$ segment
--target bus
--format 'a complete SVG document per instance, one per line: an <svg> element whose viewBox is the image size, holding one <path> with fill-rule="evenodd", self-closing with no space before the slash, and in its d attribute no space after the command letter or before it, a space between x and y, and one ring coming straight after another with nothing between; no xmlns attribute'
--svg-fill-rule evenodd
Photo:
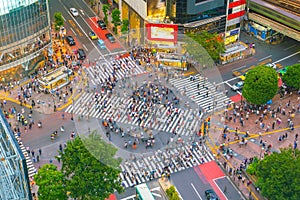
<svg viewBox="0 0 300 200"><path fill-rule="evenodd" d="M155 200L155 199L148 187L146 183L142 183L144 184L137 185L136 188L136 199L139 200Z"/></svg>
<svg viewBox="0 0 300 200"><path fill-rule="evenodd" d="M39 89L44 92L47 93L52 93L58 89L59 89L67 85L71 82L72 78L73 71L65 66L58 68L44 75L41 75L38 79L39 85Z"/></svg>

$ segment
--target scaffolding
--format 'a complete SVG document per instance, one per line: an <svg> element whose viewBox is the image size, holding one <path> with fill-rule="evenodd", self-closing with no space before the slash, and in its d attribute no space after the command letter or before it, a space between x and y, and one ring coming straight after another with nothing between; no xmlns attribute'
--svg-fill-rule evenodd
<svg viewBox="0 0 300 200"><path fill-rule="evenodd" d="M26 160L21 150L7 121L3 115L1 109L0 112L0 171L0 199L7 200L32 200L32 196L30 191L30 187L28 175L27 171Z"/></svg>

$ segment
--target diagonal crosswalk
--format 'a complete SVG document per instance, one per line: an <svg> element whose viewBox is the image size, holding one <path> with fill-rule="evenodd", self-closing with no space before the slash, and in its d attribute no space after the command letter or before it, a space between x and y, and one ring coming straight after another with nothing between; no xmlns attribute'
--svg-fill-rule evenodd
<svg viewBox="0 0 300 200"><path fill-rule="evenodd" d="M131 57L121 57L123 58L112 60L102 60L97 62L95 66L89 67L85 69L89 77L92 77L89 79L93 85L97 85L105 82L108 78L113 76L114 75L117 79L118 80L134 75L142 74L146 72L142 67L136 64L134 60L131 59Z"/></svg>
<svg viewBox="0 0 300 200"><path fill-rule="evenodd" d="M180 78L173 78L169 80L170 83L182 93L186 93L184 94L191 99L203 109L208 113L225 107L231 100L222 92L218 91L214 85L198 74L198 75L194 76L196 80L191 80L190 77Z"/></svg>
<svg viewBox="0 0 300 200"><path fill-rule="evenodd" d="M180 135L189 136L193 135L198 127L200 127L200 120L202 116L199 116L196 110L190 109L183 109L174 107L155 104L149 108L143 101L133 101L131 98L119 97L115 95L107 95L105 94L101 95L93 93L83 93L73 105L70 105L65 112L72 113L81 116L87 116L92 118L105 119L111 118L118 122L143 127L145 127L161 131L176 133ZM136 111L131 108L134 106Z"/></svg>
<svg viewBox="0 0 300 200"><path fill-rule="evenodd" d="M138 158L133 161L126 161L120 165L121 171L120 176L122 183L125 188L131 187L138 184L149 181L154 178L158 178L162 176L163 173L167 171L171 174L191 167L197 166L204 163L215 160L214 158L207 148L206 146L200 145L199 143L195 143L192 145L187 145L177 146L176 148L162 151L158 151L154 154L150 156Z"/></svg>

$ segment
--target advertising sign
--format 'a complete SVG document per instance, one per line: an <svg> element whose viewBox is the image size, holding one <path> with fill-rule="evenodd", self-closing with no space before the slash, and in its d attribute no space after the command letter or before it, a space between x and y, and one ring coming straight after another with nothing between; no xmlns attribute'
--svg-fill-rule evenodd
<svg viewBox="0 0 300 200"><path fill-rule="evenodd" d="M159 41L163 41L177 43L178 31L178 26L173 24L156 24L148 23L150 24L146 24L147 34L147 38L148 40Z"/></svg>

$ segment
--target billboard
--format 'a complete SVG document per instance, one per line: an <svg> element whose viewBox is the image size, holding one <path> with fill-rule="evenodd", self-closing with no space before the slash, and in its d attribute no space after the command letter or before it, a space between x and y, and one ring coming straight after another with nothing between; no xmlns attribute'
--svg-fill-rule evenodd
<svg viewBox="0 0 300 200"><path fill-rule="evenodd" d="M147 38L148 40L157 41L161 41L177 43L178 31L178 26L174 24L156 24L148 23L147 25L146 23L147 34Z"/></svg>

